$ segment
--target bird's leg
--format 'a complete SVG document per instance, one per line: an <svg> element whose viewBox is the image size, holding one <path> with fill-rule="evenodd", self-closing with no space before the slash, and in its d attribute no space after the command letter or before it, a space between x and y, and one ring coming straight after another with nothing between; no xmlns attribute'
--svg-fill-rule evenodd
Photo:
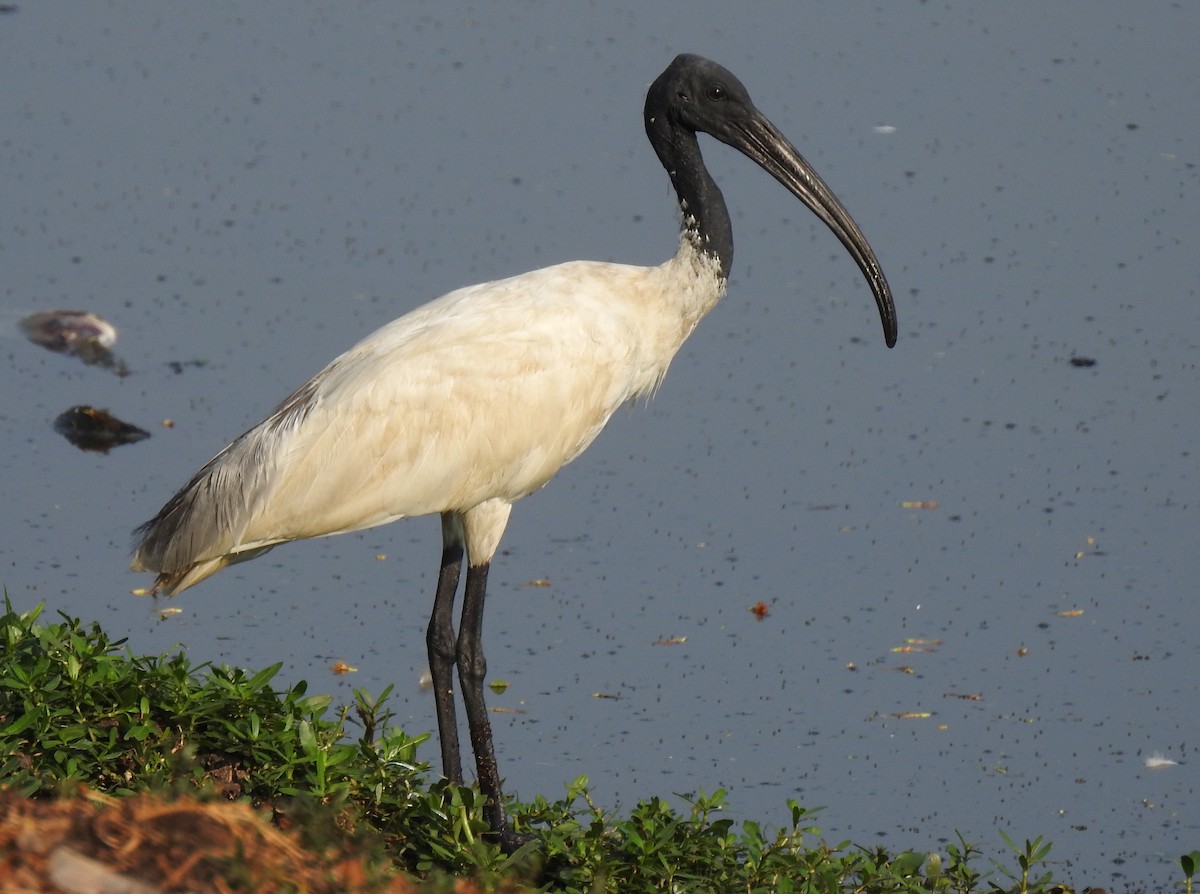
<svg viewBox="0 0 1200 894"><path fill-rule="evenodd" d="M503 845L507 830L500 781L494 751L491 729L484 698L483 687L486 674L486 661L482 648L482 627L489 563L468 566L458 644L458 667L473 750L475 754L479 786L487 801L484 807L484 816L494 833L499 836Z"/></svg>
<svg viewBox="0 0 1200 894"><path fill-rule="evenodd" d="M429 663L434 693L443 771L444 776L453 783L461 785L463 781L454 696L454 669L457 648L453 620L453 606L459 579L463 555L463 544L461 522L457 516L447 513L442 516L443 532L443 550L433 610L426 636Z"/></svg>
<svg viewBox="0 0 1200 894"><path fill-rule="evenodd" d="M462 612L457 643L457 663L480 789L485 798L484 817L503 850L510 853L529 840L528 836L518 835L507 825L491 729L483 692L487 667L482 646L482 632L488 572L511 511L511 504L498 500L489 500L464 512L461 519L468 564Z"/></svg>

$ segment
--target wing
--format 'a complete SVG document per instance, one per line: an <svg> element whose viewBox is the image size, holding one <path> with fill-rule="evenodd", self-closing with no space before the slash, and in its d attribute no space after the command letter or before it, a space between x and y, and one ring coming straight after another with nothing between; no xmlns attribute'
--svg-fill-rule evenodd
<svg viewBox="0 0 1200 894"><path fill-rule="evenodd" d="M355 346L294 392L266 419L215 456L139 532L133 567L162 572L165 585L187 587L246 553L254 554L281 542L366 528L408 516L471 508L488 499L515 500L539 488L592 441L618 406L645 386L643 334L627 300L613 297L618 289L646 289L647 269L575 262L451 293L385 326Z"/></svg>

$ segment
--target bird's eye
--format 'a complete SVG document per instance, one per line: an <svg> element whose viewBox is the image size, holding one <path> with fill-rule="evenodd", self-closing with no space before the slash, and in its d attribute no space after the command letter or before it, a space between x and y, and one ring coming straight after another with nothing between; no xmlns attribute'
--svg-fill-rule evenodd
<svg viewBox="0 0 1200 894"><path fill-rule="evenodd" d="M709 86L706 92L707 98L712 101L723 101L727 96L727 90L721 85L718 84Z"/></svg>

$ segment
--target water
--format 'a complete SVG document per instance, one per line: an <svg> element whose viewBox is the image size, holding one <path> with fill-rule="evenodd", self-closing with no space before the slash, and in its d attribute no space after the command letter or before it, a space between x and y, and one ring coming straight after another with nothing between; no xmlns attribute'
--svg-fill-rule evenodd
<svg viewBox="0 0 1200 894"><path fill-rule="evenodd" d="M14 604L94 618L140 653L185 645L193 657L258 667L283 659L283 677L341 697L397 683L396 711L409 733L433 729L432 703L418 686L440 538L435 519L286 547L226 571L172 603L184 613L164 621L130 590L149 581L125 571L129 536L204 461L324 363L378 325L451 288L577 257L657 264L675 248L671 193L640 128L643 90L677 51L702 52L728 65L837 192L873 243L896 292L901 342L887 352L869 293L836 240L772 180L735 153L706 140L706 156L730 203L738 248L729 296L686 345L652 404L620 413L587 454L517 509L494 570L486 639L491 675L511 683L492 720L508 789L530 798L586 772L601 804L620 809L648 795L726 787L734 816L784 824L788 796L815 807L828 840L934 850L957 831L999 857L999 830L1052 839L1059 873L1079 886L1164 888L1179 877L1176 856L1200 845L1195 789L1196 547L1197 288L1194 267L1200 79L1192 60L1198 8L1075 1L1052 6L841 4L729 11L719 4L476 7L418 4L200 6L29 4L0 17L0 208L0 406L6 534L0 546L0 578ZM134 372L124 379L27 344L15 324L25 313L60 307L98 312L122 330L115 350ZM88 402L153 432L151 440L103 455L79 453L51 429L58 412ZM1151 771L1143 760L1158 750L1180 765ZM912 639L939 640L928 652L894 652ZM339 658L360 669L344 679L329 670Z"/></svg>

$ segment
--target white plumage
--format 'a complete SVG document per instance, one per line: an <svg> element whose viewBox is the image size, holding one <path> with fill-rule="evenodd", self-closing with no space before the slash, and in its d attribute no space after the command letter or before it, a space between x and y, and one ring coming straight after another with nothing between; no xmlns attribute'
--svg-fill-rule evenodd
<svg viewBox="0 0 1200 894"><path fill-rule="evenodd" d="M363 529L408 517L447 512L465 513L490 501L510 504L538 489L590 444L617 408L630 399L653 392L682 342L725 290L716 264L684 238L678 254L662 266L651 268L590 262L572 262L454 291L382 327L333 362L285 400L269 417L227 447L194 476L169 512L179 522L152 530L133 561L136 570L177 569L160 582L171 593L188 588L233 562L284 542ZM503 527L467 547L471 565L490 561Z"/></svg>

